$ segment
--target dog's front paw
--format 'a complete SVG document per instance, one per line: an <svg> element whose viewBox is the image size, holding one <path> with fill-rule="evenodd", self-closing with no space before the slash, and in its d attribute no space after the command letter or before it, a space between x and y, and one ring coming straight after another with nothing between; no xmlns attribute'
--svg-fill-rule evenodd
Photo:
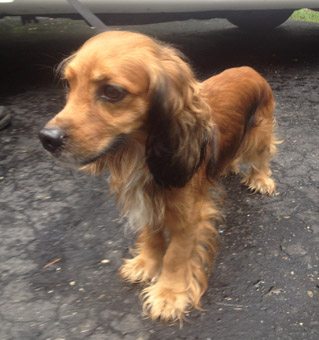
<svg viewBox="0 0 319 340"><path fill-rule="evenodd" d="M133 283L144 282L154 281L157 279L160 269L160 264L156 261L152 259L144 257L142 255L138 255L131 259L124 259L124 263L119 270L120 277L126 281Z"/></svg>
<svg viewBox="0 0 319 340"><path fill-rule="evenodd" d="M169 288L163 287L159 282L145 288L141 294L143 298L143 310L145 314L150 316L153 321L158 319L165 322L173 322L173 323L177 321L182 322L184 318L184 314L188 312L186 308L188 307L192 307L192 304L188 295L186 291L176 292Z"/></svg>

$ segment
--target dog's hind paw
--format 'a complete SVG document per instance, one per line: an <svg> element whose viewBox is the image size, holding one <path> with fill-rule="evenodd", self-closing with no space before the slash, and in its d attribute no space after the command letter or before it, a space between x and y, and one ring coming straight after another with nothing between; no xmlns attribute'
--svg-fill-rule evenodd
<svg viewBox="0 0 319 340"><path fill-rule="evenodd" d="M263 195L267 195L272 196L276 194L276 185L274 180L267 175L265 174L257 174L253 176L247 175L241 182L249 188L252 192L256 193L258 192Z"/></svg>
<svg viewBox="0 0 319 340"><path fill-rule="evenodd" d="M240 174L240 170L236 163L237 162L235 162L231 164L224 169L219 176L222 178L225 178L231 175L236 175Z"/></svg>

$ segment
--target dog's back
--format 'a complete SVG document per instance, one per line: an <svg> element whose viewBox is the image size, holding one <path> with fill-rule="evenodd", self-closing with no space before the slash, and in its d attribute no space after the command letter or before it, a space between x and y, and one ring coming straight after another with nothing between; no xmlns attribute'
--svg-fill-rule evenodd
<svg viewBox="0 0 319 340"><path fill-rule="evenodd" d="M206 100L211 108L213 121L215 125L218 138L217 153L216 158L215 171L220 172L224 171L224 167L237 157L240 151L247 140L248 134L251 138L253 130L258 134L267 134L269 139L272 131L273 121L273 112L275 106L272 91L268 83L260 74L250 67L240 67L238 68L232 68L208 79L203 83L206 94Z"/></svg>

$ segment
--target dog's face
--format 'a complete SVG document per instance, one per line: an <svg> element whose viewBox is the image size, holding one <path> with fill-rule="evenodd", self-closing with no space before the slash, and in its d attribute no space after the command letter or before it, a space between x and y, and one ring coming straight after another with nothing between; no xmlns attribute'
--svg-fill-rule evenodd
<svg viewBox="0 0 319 340"><path fill-rule="evenodd" d="M182 187L187 183L204 159L211 127L207 125L210 113L202 98L200 84L194 79L191 69L181 58L178 51L137 33L113 31L101 34L89 40L72 56L62 63L62 74L70 86L65 108L53 118L39 134L43 146L54 156L61 161L75 167L92 166L103 163L109 153L125 149L120 146L137 142L145 148L145 160L156 182L166 187Z"/></svg>
<svg viewBox="0 0 319 340"><path fill-rule="evenodd" d="M125 32L113 32L103 34L91 39L78 51L66 61L62 74L68 84L69 90L66 104L62 111L53 118L40 133L41 140L45 148L61 161L77 166L81 166L91 163L117 147L144 125L149 101L149 77L143 65L146 55L151 58L155 44L145 36L131 34L127 37Z"/></svg>

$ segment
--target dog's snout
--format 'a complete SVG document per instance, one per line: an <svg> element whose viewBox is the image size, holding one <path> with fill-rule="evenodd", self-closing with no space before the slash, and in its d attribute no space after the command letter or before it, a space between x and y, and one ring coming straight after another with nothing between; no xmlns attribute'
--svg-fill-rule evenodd
<svg viewBox="0 0 319 340"><path fill-rule="evenodd" d="M44 148L48 151L52 153L56 151L63 146L66 136L63 130L62 130L58 128L43 128L39 133L39 137L42 144Z"/></svg>

